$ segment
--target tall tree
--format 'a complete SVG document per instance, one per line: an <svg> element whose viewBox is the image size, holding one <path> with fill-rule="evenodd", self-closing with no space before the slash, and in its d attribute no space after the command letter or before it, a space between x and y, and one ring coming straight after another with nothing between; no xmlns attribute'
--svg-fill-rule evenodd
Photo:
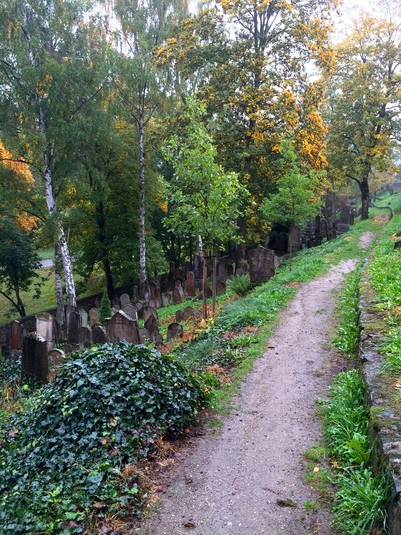
<svg viewBox="0 0 401 535"><path fill-rule="evenodd" d="M22 317L26 316L26 309L21 296L21 291L29 291L34 281L38 276L37 271L40 266L40 260L31 238L25 231L14 224L4 219L0 219L0 294L7 298L13 307ZM38 298L40 294L40 281L35 286L35 294Z"/></svg>
<svg viewBox="0 0 401 535"><path fill-rule="evenodd" d="M152 149L147 137L150 125L166 94L166 80L161 70L157 68L154 59L154 49L165 42L172 26L186 11L186 3L174 0L165 1L155 0L120 0L116 6L116 12L120 20L121 28L116 33L116 39L123 53L119 58L119 71L115 78L115 84L126 107L130 119L136 131L139 156L139 206L140 284L147 279L146 257L147 253L146 232L146 196L147 184L146 178L149 168L150 156Z"/></svg>
<svg viewBox="0 0 401 535"><path fill-rule="evenodd" d="M254 205L253 220L257 220L257 207L265 195L274 187L275 167L278 161L277 149L282 138L295 137L299 153L308 165L320 169L326 164L321 152L324 145L325 128L318 113L322 92L319 84L310 82L306 65L312 61L325 62L329 58L325 45L327 34L327 21L333 2L322 0L283 2L278 0L254 2L239 0L228 2L218 1L218 10L210 9L182 24L173 39L168 41L167 45L156 50L157 60L171 64L174 71L181 71L181 80L191 75L198 80L197 93L207 104L210 119L209 126L217 147L220 160L226 169L237 171L253 196ZM243 220L243 234L247 228Z"/></svg>
<svg viewBox="0 0 401 535"><path fill-rule="evenodd" d="M362 204L361 219L367 219L369 211L369 182L375 171L389 171L393 166L393 147L398 143L401 130L400 112L401 64L401 24L399 20L392 20L391 16L379 19L362 12L355 21L350 35L335 48L335 61L327 75L327 92L326 119L329 127L327 154L329 162L329 172L337 178L347 178L357 183L360 190Z"/></svg>
<svg viewBox="0 0 401 535"><path fill-rule="evenodd" d="M74 163L74 131L76 118L83 106L100 91L103 76L99 70L99 64L94 58L101 48L99 38L90 22L88 11L89 3L73 0L33 0L26 2L15 0L3 0L0 4L0 38L2 45L2 55L0 63L0 73L3 132L13 147L13 153L18 155L29 164L34 175L40 179L44 187L47 210L57 230L57 242L63 262L68 305L76 305L75 285L65 229L57 201L60 190Z"/></svg>

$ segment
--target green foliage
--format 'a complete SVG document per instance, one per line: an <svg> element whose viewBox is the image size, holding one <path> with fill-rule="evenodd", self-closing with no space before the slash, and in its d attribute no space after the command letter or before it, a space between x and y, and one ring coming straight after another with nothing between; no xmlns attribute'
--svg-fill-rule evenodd
<svg viewBox="0 0 401 535"><path fill-rule="evenodd" d="M2 220L0 223L0 294L6 297L13 307L21 316L25 316L25 308L21 298L21 291L27 291L31 288L38 276L37 271L40 267L40 261L39 256L32 242L32 238L7 220ZM40 281L34 285L36 298L40 297Z"/></svg>
<svg viewBox="0 0 401 535"><path fill-rule="evenodd" d="M201 236L206 246L210 248L230 239L239 239L236 221L242 214L240 208L247 197L247 190L240 184L237 173L225 172L223 168L215 162L217 153L210 136L201 121L201 117L205 114L205 107L192 98L187 100L187 110L182 114L187 123L181 138L176 134L163 146L162 151L165 158L174 167L174 177L170 184L165 183L169 207L169 211L165 221L168 228L181 235Z"/></svg>
<svg viewBox="0 0 401 535"><path fill-rule="evenodd" d="M244 275L236 275L230 279L227 280L227 287L230 293L242 297L246 295L251 289L251 282L249 273L245 273Z"/></svg>
<svg viewBox="0 0 401 535"><path fill-rule="evenodd" d="M287 140L282 140L280 147L282 157L281 166L279 171L280 175L276 183L277 192L269 195L264 199L260 207L260 211L270 224L279 223L287 224L291 227L295 225L304 225L308 217L315 216L319 208L317 192L319 180L319 174L315 171L310 171L309 175L301 173L291 141Z"/></svg>
<svg viewBox="0 0 401 535"><path fill-rule="evenodd" d="M326 435L330 441L330 450L333 456L341 459L349 463L360 465L362 461L365 466L369 458L369 445L367 435L367 430L368 414L364 404L364 385L357 370L350 370L352 371L340 373L334 381L330 389L330 400L326 407L324 415L324 430Z"/></svg>
<svg viewBox="0 0 401 535"><path fill-rule="evenodd" d="M347 276L346 287L342 290L339 301L338 308L340 315L339 321L336 328L336 334L333 340L336 347L343 353L347 355L355 355L359 346L359 337L360 331L358 319L359 280L360 276L360 269L356 269L353 273Z"/></svg>
<svg viewBox="0 0 401 535"><path fill-rule="evenodd" d="M99 322L103 323L106 318L110 318L112 314L111 308L110 301L108 297L107 292L104 292L102 297L101 304L99 311Z"/></svg>
<svg viewBox="0 0 401 535"><path fill-rule="evenodd" d="M200 383L177 362L150 349L121 342L96 346L73 354L53 383L41 389L31 398L30 407L16 414L1 425L0 436L2 447L0 451L0 521L3 534L44 532L57 533L82 533L95 510L98 516L136 513L141 503L141 492L136 470L124 471L124 465L133 464L153 451L155 439L161 434L181 431L195 415L204 395Z"/></svg>
<svg viewBox="0 0 401 535"><path fill-rule="evenodd" d="M358 535L370 533L371 528L382 525L386 515L385 509L388 498L388 486L384 475L372 477L371 471L366 468L362 470L350 468L345 470L344 477L338 478L338 490L333 509L334 515L333 525L349 535Z"/></svg>
<svg viewBox="0 0 401 535"><path fill-rule="evenodd" d="M329 450L339 466L335 474L335 479L337 490L333 508L334 516L333 525L351 535L358 535L367 534L372 527L382 525L385 515L385 508L388 498L388 487L385 474L373 477L368 465L370 453L367 431L368 414L364 404L364 384L357 369L338 374L330 389L330 399L324 410L324 432L329 441Z"/></svg>

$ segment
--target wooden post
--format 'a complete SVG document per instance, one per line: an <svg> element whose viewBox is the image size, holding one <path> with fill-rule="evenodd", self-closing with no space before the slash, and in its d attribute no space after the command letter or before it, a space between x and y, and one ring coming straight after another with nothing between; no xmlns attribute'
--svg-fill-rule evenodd
<svg viewBox="0 0 401 535"><path fill-rule="evenodd" d="M207 291L207 254L208 253L204 252L203 257L203 290L202 311L202 315L203 319L207 319L207 303L206 299L207 299L206 295Z"/></svg>
<svg viewBox="0 0 401 535"><path fill-rule="evenodd" d="M217 284L217 261L218 249L216 245L215 245L213 249L213 269L212 290L213 294L212 301L212 314L214 317L216 310L216 306Z"/></svg>

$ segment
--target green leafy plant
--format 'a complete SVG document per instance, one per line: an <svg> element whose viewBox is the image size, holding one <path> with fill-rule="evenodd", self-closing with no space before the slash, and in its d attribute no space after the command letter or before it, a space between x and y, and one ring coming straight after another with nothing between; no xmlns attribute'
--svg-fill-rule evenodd
<svg viewBox="0 0 401 535"><path fill-rule="evenodd" d="M102 324L106 318L110 318L112 314L111 306L110 305L110 301L108 297L107 292L103 292L100 309L99 310L99 320Z"/></svg>
<svg viewBox="0 0 401 535"><path fill-rule="evenodd" d="M249 273L245 273L244 275L236 275L230 279L227 280L227 287L229 290L229 292L240 297L242 297L249 293L252 287Z"/></svg>
<svg viewBox="0 0 401 535"><path fill-rule="evenodd" d="M346 286L342 291L339 299L338 308L340 316L336 331L337 331L333 341L336 347L343 353L347 355L354 355L358 349L359 345L359 340L360 330L358 318L358 306L359 288L360 268L349 275L346 280Z"/></svg>
<svg viewBox="0 0 401 535"><path fill-rule="evenodd" d="M97 515L136 513L141 505L141 494L138 470L125 470L155 450L155 441L159 435L181 431L197 413L197 408L204 399L203 387L182 365L171 358L144 347L121 342L91 347L72 355L53 383L39 390L30 400L30 407L17 413L0 426L0 523L3 534L44 532L59 533L81 533L95 511Z"/></svg>

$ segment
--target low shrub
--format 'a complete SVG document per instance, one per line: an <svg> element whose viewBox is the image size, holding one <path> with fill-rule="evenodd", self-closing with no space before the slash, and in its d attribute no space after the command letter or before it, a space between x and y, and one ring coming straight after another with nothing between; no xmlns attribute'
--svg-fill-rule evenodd
<svg viewBox="0 0 401 535"><path fill-rule="evenodd" d="M204 397L204 392L198 380L176 361L152 349L120 342L113 344L97 345L73 354L53 383L39 390L32 398L30 409L21 411L2 424L0 431L0 522L2 534L29 533L83 533L95 509L97 517L138 512L141 502L141 493L138 483L138 471L124 471L124 466L132 465L153 451L155 441L159 435L181 431L194 416Z"/></svg>

